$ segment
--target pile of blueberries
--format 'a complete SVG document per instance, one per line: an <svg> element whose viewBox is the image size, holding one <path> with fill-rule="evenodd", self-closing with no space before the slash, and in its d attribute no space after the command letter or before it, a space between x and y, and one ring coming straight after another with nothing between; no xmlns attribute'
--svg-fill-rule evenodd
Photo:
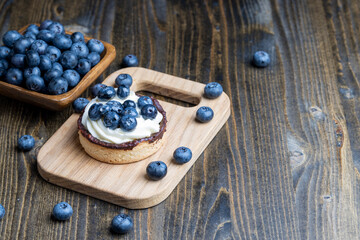
<svg viewBox="0 0 360 240"><path fill-rule="evenodd" d="M27 28L23 35L13 29L5 33L2 38L4 46L0 46L0 79L12 84L25 87L30 90L47 94L57 95L62 94L73 88L79 83L80 79L96 65L101 59L100 55L104 50L104 46L102 42L95 39L90 39L86 44L83 33L76 32L71 35L65 34L64 28L62 24L49 20L44 20L40 26L32 24Z"/></svg>

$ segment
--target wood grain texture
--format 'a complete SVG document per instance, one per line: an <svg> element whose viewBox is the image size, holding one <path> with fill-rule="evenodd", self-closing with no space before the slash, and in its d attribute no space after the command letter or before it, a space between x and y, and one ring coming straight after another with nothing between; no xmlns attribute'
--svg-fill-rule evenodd
<svg viewBox="0 0 360 240"><path fill-rule="evenodd" d="M359 176L359 86L360 2L355 0L239 0L199 1L181 0L87 1L1 0L0 5L0 33L49 18L60 21L70 30L80 30L89 36L112 43L117 49L117 58L105 72L104 77L118 69L123 56L131 52L139 57L140 66L203 83L217 81L222 84L232 103L230 119L168 198L156 207L144 210L128 210L45 182L36 171L36 154L41 145L57 130L72 113L71 107L57 113L50 112L0 96L0 202L8 210L5 218L0 221L0 235L5 239L265 239L359 239ZM124 236L113 235L109 230L111 218L120 212L126 212L134 218L134 231ZM52 207L61 200L68 201L74 208L74 214L70 221L62 223L51 221L50 214ZM37 139L37 147L28 154L16 150L16 138L25 133L31 134ZM258 50L266 50L271 56L271 65L265 69L254 68L251 64L252 54ZM83 96L90 94L88 89Z"/></svg>

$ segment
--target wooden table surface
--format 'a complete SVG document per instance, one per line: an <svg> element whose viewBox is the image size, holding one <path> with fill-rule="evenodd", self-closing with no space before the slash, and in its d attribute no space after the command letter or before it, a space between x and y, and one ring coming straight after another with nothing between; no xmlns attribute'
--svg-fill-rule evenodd
<svg viewBox="0 0 360 240"><path fill-rule="evenodd" d="M59 112L52 112L0 96L0 203L6 208L6 215L0 222L0 239L256 239L360 239L360 144L359 98L360 58L360 2L356 0L275 0L167 1L163 0L141 1L91 1L1 0L0 5L0 34L27 24L49 19L60 21L71 31L83 31L86 35L108 41L116 46L117 58L97 82L119 68L122 57L130 53L138 55L140 66L204 83L215 81L220 82L232 101L231 117L172 194L158 206L143 210L130 210L50 184L42 179L36 169L36 154L42 146L72 113L71 107ZM134 220L133 232L123 236L112 234L109 230L111 219L120 212L128 213ZM71 220L64 222L53 221L50 217L53 206L60 201L67 201L75 208ZM263 70L251 66L252 54L258 50L266 50L271 56L271 65ZM36 140L36 148L26 154L17 150L17 138L24 134L32 134ZM82 96L88 96L88 89Z"/></svg>

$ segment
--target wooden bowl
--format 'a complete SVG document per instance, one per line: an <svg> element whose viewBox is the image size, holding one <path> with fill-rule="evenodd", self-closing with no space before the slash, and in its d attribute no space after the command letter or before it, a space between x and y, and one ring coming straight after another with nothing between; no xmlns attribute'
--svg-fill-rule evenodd
<svg viewBox="0 0 360 240"><path fill-rule="evenodd" d="M58 111L63 109L73 102L77 98L99 77L110 64L114 59L116 55L116 51L114 46L108 43L101 41L104 45L105 49L101 55L101 59L99 63L92 68L80 81L77 86L65 93L60 95L49 95L29 90L24 88L20 86L13 85L6 82L0 80L0 94L14 99L38 106L44 108ZM22 34L26 29L30 25L26 25L18 31ZM86 42L93 38L85 37ZM68 34L72 34L72 32L65 32Z"/></svg>

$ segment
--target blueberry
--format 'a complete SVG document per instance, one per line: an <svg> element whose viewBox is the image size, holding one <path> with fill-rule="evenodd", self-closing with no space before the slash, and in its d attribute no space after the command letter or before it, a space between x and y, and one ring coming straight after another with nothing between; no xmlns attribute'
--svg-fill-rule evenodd
<svg viewBox="0 0 360 240"><path fill-rule="evenodd" d="M48 89L49 93L55 95L59 95L64 93L67 92L68 88L68 84L67 80L61 77L57 78L56 78L50 81L48 85Z"/></svg>
<svg viewBox="0 0 360 240"><path fill-rule="evenodd" d="M32 43L31 42L29 39L30 38L21 38L14 43L14 47L13 48L15 53L18 53L25 54L28 49L30 48Z"/></svg>
<svg viewBox="0 0 360 240"><path fill-rule="evenodd" d="M82 42L84 42L84 35L80 32L75 32L71 35L71 39L73 43Z"/></svg>
<svg viewBox="0 0 360 240"><path fill-rule="evenodd" d="M14 30L11 30L9 31L4 34L2 39L4 44L5 45L10 48L12 48L13 47L15 42L21 38L22 38L22 35L18 32Z"/></svg>
<svg viewBox="0 0 360 240"><path fill-rule="evenodd" d="M41 55L40 58L40 63L38 67L39 67L41 71L46 71L52 68L52 63L49 57L45 55Z"/></svg>
<svg viewBox="0 0 360 240"><path fill-rule="evenodd" d="M88 111L88 115L91 120L95 121L100 119L101 117L100 109L102 106L102 104L98 103L100 104L94 103L96 104L91 105Z"/></svg>
<svg viewBox="0 0 360 240"><path fill-rule="evenodd" d="M107 88L101 88L98 93L98 98L101 100L108 100L114 97L116 93L114 88L110 86L105 87Z"/></svg>
<svg viewBox="0 0 360 240"><path fill-rule="evenodd" d="M73 209L72 209L71 205L66 202L61 202L57 204L56 204L53 209L52 213L53 217L57 220L64 221L70 219L73 213Z"/></svg>
<svg viewBox="0 0 360 240"><path fill-rule="evenodd" d="M157 115L157 110L155 106L151 104L148 104L144 105L141 109L141 113L142 117L146 120L147 119L155 119Z"/></svg>
<svg viewBox="0 0 360 240"><path fill-rule="evenodd" d="M52 46L48 46L46 50L45 54L51 61L53 63L58 61L61 55L61 51L56 47Z"/></svg>
<svg viewBox="0 0 360 240"><path fill-rule="evenodd" d="M35 145L35 141L33 137L30 135L25 135L21 136L18 140L18 148L23 151L27 151L31 150L34 146Z"/></svg>
<svg viewBox="0 0 360 240"><path fill-rule="evenodd" d="M52 80L56 78L58 78L62 76L62 74L59 70L52 68L51 69L47 71L44 75L44 79L46 83L48 83Z"/></svg>
<svg viewBox="0 0 360 240"><path fill-rule="evenodd" d="M100 110L99 110L101 115L103 116L109 112L111 111L112 107L111 105L105 104L106 105L102 105L100 108Z"/></svg>
<svg viewBox="0 0 360 240"><path fill-rule="evenodd" d="M5 215L5 209L0 203L0 221Z"/></svg>
<svg viewBox="0 0 360 240"><path fill-rule="evenodd" d="M116 87L117 86L126 86L130 88L131 84L132 86L133 81L132 77L128 74L120 74L115 80Z"/></svg>
<svg viewBox="0 0 360 240"><path fill-rule="evenodd" d="M57 62L54 62L52 66L52 68L58 70L62 73L63 73L63 68L61 64Z"/></svg>
<svg viewBox="0 0 360 240"><path fill-rule="evenodd" d="M167 173L167 166L164 162L160 161L155 161L150 163L149 163L146 169L147 175L151 180L159 180L163 178Z"/></svg>
<svg viewBox="0 0 360 240"><path fill-rule="evenodd" d="M115 216L112 221L111 224L111 230L115 232L115 233L124 234L129 232L133 227L133 222L131 217L125 214L120 214L116 216Z"/></svg>
<svg viewBox="0 0 360 240"><path fill-rule="evenodd" d="M136 103L134 101L130 100L127 100L123 102L124 109L125 108L129 107L136 108Z"/></svg>
<svg viewBox="0 0 360 240"><path fill-rule="evenodd" d="M105 104L109 106L110 106L110 111L116 112L117 114L122 115L124 110L124 108L122 104L120 102L116 101L110 101Z"/></svg>
<svg viewBox="0 0 360 240"><path fill-rule="evenodd" d="M7 47L5 46L1 46L0 49L0 59L4 59L8 58L9 55L11 50Z"/></svg>
<svg viewBox="0 0 360 240"><path fill-rule="evenodd" d="M91 89L91 90L93 97L97 97L100 90L100 89L108 87L106 85L99 83L97 84L95 84Z"/></svg>
<svg viewBox="0 0 360 240"><path fill-rule="evenodd" d="M26 32L33 33L35 35L37 35L39 32L39 27L37 25L33 24L32 24L28 26L26 30Z"/></svg>
<svg viewBox="0 0 360 240"><path fill-rule="evenodd" d="M70 35L56 34L53 40L53 45L57 48L62 50L66 50L71 48L72 44L72 39L71 41Z"/></svg>
<svg viewBox="0 0 360 240"><path fill-rule="evenodd" d="M101 54L104 50L104 46L102 42L96 39L91 39L87 42L87 46L90 52L98 52L96 53Z"/></svg>
<svg viewBox="0 0 360 240"><path fill-rule="evenodd" d="M9 66L8 62L4 59L0 59L0 77L5 76L6 74L6 72Z"/></svg>
<svg viewBox="0 0 360 240"><path fill-rule="evenodd" d="M24 77L27 78L31 76L31 75L35 75L40 76L41 74L41 72L39 68L37 67L33 67L35 68L26 68L23 72Z"/></svg>
<svg viewBox="0 0 360 240"><path fill-rule="evenodd" d="M186 163L190 161L192 157L192 152L189 148L185 147L180 147L176 149L173 154L173 157L176 163L181 164L182 164Z"/></svg>
<svg viewBox="0 0 360 240"><path fill-rule="evenodd" d="M37 51L39 55L41 55L45 54L46 50L48 46L48 45L45 41L38 39L40 40L35 40L32 44L31 46L31 50Z"/></svg>
<svg viewBox="0 0 360 240"><path fill-rule="evenodd" d="M19 68L24 68L26 63L25 62L26 56L23 54L14 54L11 59L11 63L14 67Z"/></svg>
<svg viewBox="0 0 360 240"><path fill-rule="evenodd" d="M26 52L26 62L29 67L35 67L39 65L40 63L40 58L39 54L35 51L34 50L30 50Z"/></svg>
<svg viewBox="0 0 360 240"><path fill-rule="evenodd" d="M37 39L42 40L49 44L51 44L55 36L56 35L52 32L48 30L40 30L38 34L36 35Z"/></svg>
<svg viewBox="0 0 360 240"><path fill-rule="evenodd" d="M91 53L86 57L89 61L91 63L91 67L92 67L99 63L101 58L100 59L100 55L98 53L94 52Z"/></svg>
<svg viewBox="0 0 360 240"><path fill-rule="evenodd" d="M63 52L59 60L62 66L66 69L73 69L77 66L78 62L78 59L75 53L71 51L66 51L64 52Z"/></svg>
<svg viewBox="0 0 360 240"><path fill-rule="evenodd" d="M72 105L75 112L77 113L81 113L85 107L86 107L89 102L89 100L85 98L77 98L73 103Z"/></svg>
<svg viewBox="0 0 360 240"><path fill-rule="evenodd" d="M254 54L253 59L253 64L257 67L267 67L269 65L270 61L270 57L268 53L263 51L258 51Z"/></svg>
<svg viewBox="0 0 360 240"><path fill-rule="evenodd" d="M32 75L26 79L26 85L27 89L34 91L39 92L43 90L45 86L45 83L43 78L37 75Z"/></svg>
<svg viewBox="0 0 360 240"><path fill-rule="evenodd" d="M28 39L29 39L29 40L32 44L36 39L36 34L35 34L32 32L25 32L24 37Z"/></svg>
<svg viewBox="0 0 360 240"><path fill-rule="evenodd" d="M120 120L120 124L119 124L121 129L123 129L125 131L131 131L136 128L137 124L137 122L136 118L129 115L126 115L122 116Z"/></svg>
<svg viewBox="0 0 360 240"><path fill-rule="evenodd" d="M119 86L117 90L117 95L120 99L124 99L129 96L130 92L130 89L128 87L124 86Z"/></svg>
<svg viewBox="0 0 360 240"><path fill-rule="evenodd" d="M204 89L204 95L205 97L210 99L214 99L218 97L222 94L223 90L222 86L218 83L216 82L212 82L207 84L206 85Z"/></svg>
<svg viewBox="0 0 360 240"><path fill-rule="evenodd" d="M71 51L73 51L78 57L79 58L86 58L89 54L89 50L85 43L83 42L77 42L79 43L74 43L71 47Z"/></svg>
<svg viewBox="0 0 360 240"><path fill-rule="evenodd" d="M47 29L48 30L54 33L55 34L64 34L65 32L63 25L57 22L54 22L48 26Z"/></svg>
<svg viewBox="0 0 360 240"><path fill-rule="evenodd" d="M17 68L11 68L7 71L6 76L6 82L11 83L9 84L20 85L23 81L23 74L21 70Z"/></svg>
<svg viewBox="0 0 360 240"><path fill-rule="evenodd" d="M120 118L120 116L116 113L112 111L108 111L110 112L105 113L104 117L103 122L105 126L105 127L109 128L113 130L117 128L119 124Z"/></svg>
<svg viewBox="0 0 360 240"><path fill-rule="evenodd" d="M128 107L124 108L124 109L122 113L124 116L127 115L129 115L136 118L137 116L138 118L138 113L134 107Z"/></svg>
<svg viewBox="0 0 360 240"><path fill-rule="evenodd" d="M137 104L140 109L144 106L148 104L153 104L153 103L150 97L146 96L141 96L138 100Z"/></svg>
<svg viewBox="0 0 360 240"><path fill-rule="evenodd" d="M39 28L39 30L43 30L48 28L53 22L53 21L46 19L48 20L44 20L41 24Z"/></svg>
<svg viewBox="0 0 360 240"><path fill-rule="evenodd" d="M79 73L74 70L69 69L65 71L64 72L62 76L62 77L66 79L70 88L72 88L76 86L79 82L80 81L80 77Z"/></svg>
<svg viewBox="0 0 360 240"><path fill-rule="evenodd" d="M89 72L91 68L91 64L89 60L84 58L83 58L79 60L77 65L76 70L79 74L84 75Z"/></svg>
<svg viewBox="0 0 360 240"><path fill-rule="evenodd" d="M127 55L123 58L122 63L124 67L137 67L139 65L137 57L135 55L129 54L131 55Z"/></svg>
<svg viewBox="0 0 360 240"><path fill-rule="evenodd" d="M209 107L205 106L203 106L199 108L196 113L196 119L201 122L205 123L211 121L214 115L214 114L213 110Z"/></svg>

